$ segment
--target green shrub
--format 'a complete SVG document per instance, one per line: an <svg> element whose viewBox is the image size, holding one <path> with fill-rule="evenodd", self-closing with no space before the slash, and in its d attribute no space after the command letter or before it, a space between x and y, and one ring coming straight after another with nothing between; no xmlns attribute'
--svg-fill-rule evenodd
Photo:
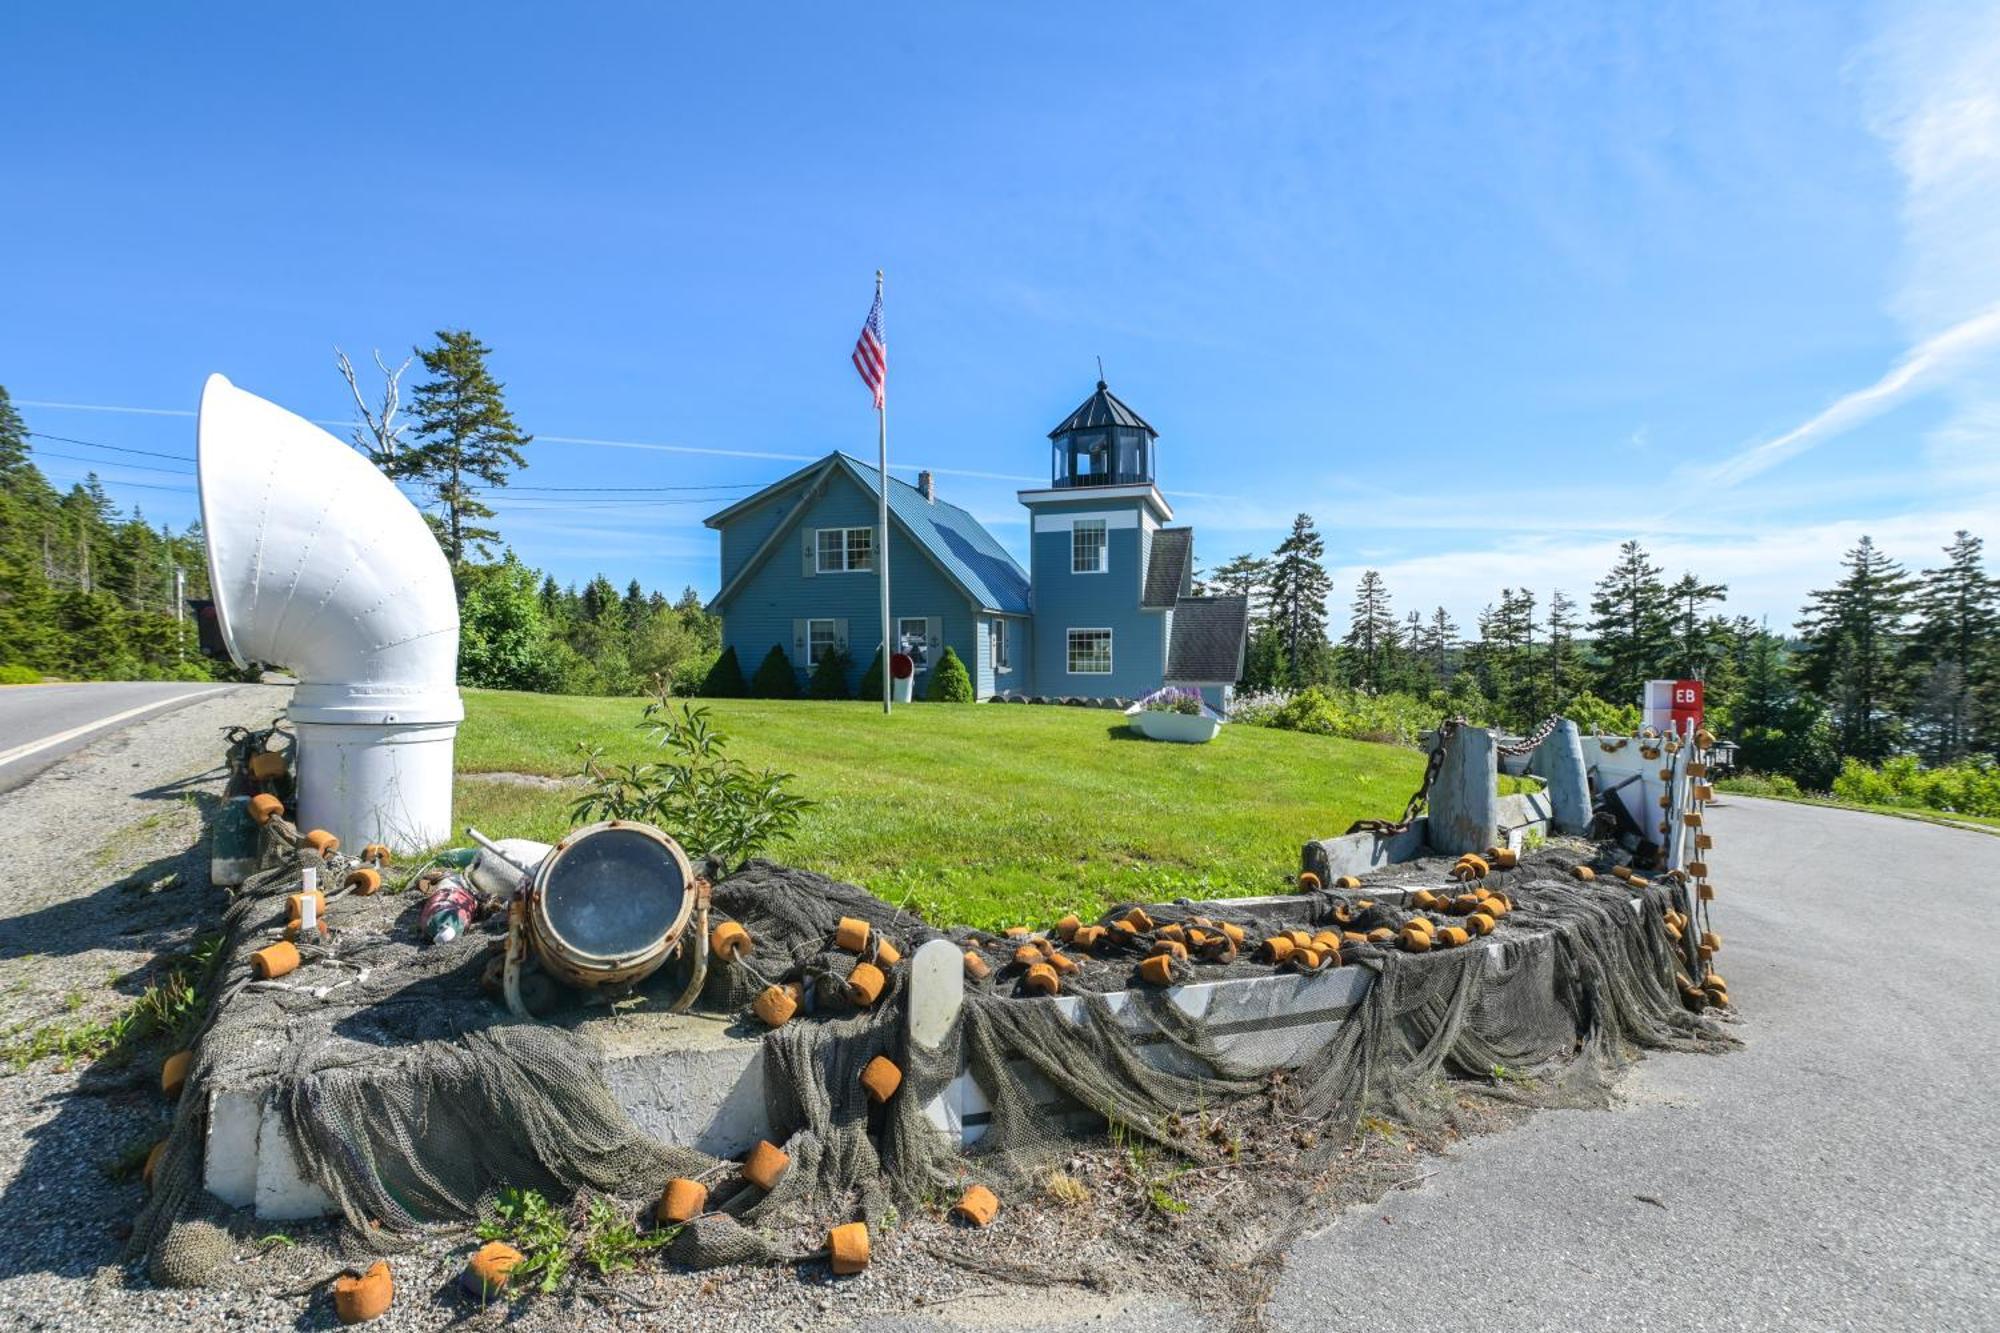
<svg viewBox="0 0 2000 1333"><path fill-rule="evenodd" d="M668 830L692 857L715 856L731 867L792 835L800 817L813 803L786 790L794 776L771 769L755 770L725 754L726 737L712 727L708 708L683 703L676 706L663 694L647 704L639 725L668 756L657 763L606 765L600 747L577 746L585 755L582 774L589 788L572 806L575 823L618 819L648 822Z"/></svg>
<svg viewBox="0 0 2000 1333"><path fill-rule="evenodd" d="M1832 793L1840 800L1856 804L1928 810L2000 818L2000 768L1990 763L1971 762L1925 769L1913 755L1893 757L1875 768L1849 757L1832 783Z"/></svg>
<svg viewBox="0 0 2000 1333"><path fill-rule="evenodd" d="M948 645L932 671L925 698L934 702L972 702L975 696L971 679L963 662Z"/></svg>
<svg viewBox="0 0 2000 1333"><path fill-rule="evenodd" d="M1576 723L1580 732L1587 735L1631 735L1637 732L1641 719L1640 709L1635 705L1615 705L1587 691L1572 699L1561 711L1563 715Z"/></svg>
<svg viewBox="0 0 2000 1333"><path fill-rule="evenodd" d="M760 665L750 684L751 697L770 699L794 699L798 697L798 687L796 674L788 657L781 645L774 644Z"/></svg>
<svg viewBox="0 0 2000 1333"><path fill-rule="evenodd" d="M848 700L852 698L846 687L846 674L852 660L844 652L834 649L824 653L819 663L814 669L808 683L807 697L816 700Z"/></svg>
<svg viewBox="0 0 2000 1333"><path fill-rule="evenodd" d="M1799 784L1791 777L1781 774L1742 773L1721 780L1715 785L1724 792L1744 795L1778 797L1796 797L1802 794Z"/></svg>
<svg viewBox="0 0 2000 1333"><path fill-rule="evenodd" d="M862 675L855 697L864 702L871 701L879 702L883 694L883 682L884 658L882 649L878 647L868 666Z"/></svg>
<svg viewBox="0 0 2000 1333"><path fill-rule="evenodd" d="M703 697L724 698L741 698L749 696L749 689L734 647L730 646L724 649L711 666L701 684L700 693Z"/></svg>
<svg viewBox="0 0 2000 1333"><path fill-rule="evenodd" d="M1239 719L1283 729L1369 741L1409 745L1415 744L1423 732L1436 726L1442 717L1436 706L1401 693L1369 694L1353 689L1312 686L1272 706L1256 706L1252 711L1233 714Z"/></svg>
<svg viewBox="0 0 2000 1333"><path fill-rule="evenodd" d="M0 664L0 685L37 684L43 679L41 673L23 665L13 664Z"/></svg>

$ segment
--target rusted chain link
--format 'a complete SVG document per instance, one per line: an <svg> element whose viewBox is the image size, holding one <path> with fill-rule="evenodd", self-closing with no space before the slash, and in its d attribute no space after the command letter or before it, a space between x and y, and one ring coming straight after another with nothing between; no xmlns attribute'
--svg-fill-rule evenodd
<svg viewBox="0 0 2000 1333"><path fill-rule="evenodd" d="M1354 821L1347 833L1371 832L1379 836L1392 836L1405 832L1419 815L1426 811L1432 786L1441 768L1447 748L1459 729L1469 723L1461 717L1446 720L1440 726L1419 787L1409 800L1400 820L1365 819ZM1496 747L1499 754L1513 756L1531 753L1549 737L1562 720L1560 713L1547 717L1533 733L1522 741Z"/></svg>
<svg viewBox="0 0 2000 1333"><path fill-rule="evenodd" d="M1419 815L1425 811L1432 786L1441 768L1446 751L1459 728L1467 723L1462 717L1443 721L1437 732L1435 745L1430 753L1420 785L1410 798L1400 820L1361 819L1354 822L1347 833L1370 832L1382 837L1392 836L1405 832Z"/></svg>
<svg viewBox="0 0 2000 1333"><path fill-rule="evenodd" d="M1518 742L1499 745L1497 749L1500 755L1515 756L1531 753L1547 740L1562 720L1560 712L1549 715L1528 737Z"/></svg>

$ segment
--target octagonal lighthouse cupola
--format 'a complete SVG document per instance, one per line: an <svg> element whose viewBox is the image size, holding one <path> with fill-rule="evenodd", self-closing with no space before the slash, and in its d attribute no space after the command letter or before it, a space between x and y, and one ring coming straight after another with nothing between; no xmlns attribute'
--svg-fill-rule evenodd
<svg viewBox="0 0 2000 1333"><path fill-rule="evenodd" d="M1051 487L1057 489L1112 486L1149 486L1154 483L1153 446L1158 432L1109 390L1105 381L1099 379L1094 393L1049 434L1052 442Z"/></svg>

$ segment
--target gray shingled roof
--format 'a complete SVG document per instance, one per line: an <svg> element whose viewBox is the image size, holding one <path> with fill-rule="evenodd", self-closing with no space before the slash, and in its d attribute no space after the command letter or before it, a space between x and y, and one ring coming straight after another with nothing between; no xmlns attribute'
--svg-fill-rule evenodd
<svg viewBox="0 0 2000 1333"><path fill-rule="evenodd" d="M1142 606L1149 609L1171 608L1179 601L1192 556L1193 528L1161 528L1153 534L1148 568L1142 599Z"/></svg>
<svg viewBox="0 0 2000 1333"><path fill-rule="evenodd" d="M1181 684L1233 684L1241 675L1247 631L1248 599L1241 595L1180 598L1174 610L1165 682Z"/></svg>
<svg viewBox="0 0 2000 1333"><path fill-rule="evenodd" d="M1073 430L1113 426L1136 427L1156 437L1158 433L1140 416L1108 390L1106 382L1099 380L1094 393L1048 435L1052 439Z"/></svg>

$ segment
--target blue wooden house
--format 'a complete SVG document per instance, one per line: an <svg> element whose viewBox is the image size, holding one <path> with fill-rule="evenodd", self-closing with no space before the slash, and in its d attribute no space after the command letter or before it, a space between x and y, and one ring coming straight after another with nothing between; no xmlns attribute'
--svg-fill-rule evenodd
<svg viewBox="0 0 2000 1333"><path fill-rule="evenodd" d="M920 698L929 672L949 645L967 665L978 696L1136 698L1167 684L1196 687L1218 708L1241 673L1247 626L1245 598L1193 595L1193 529L1172 526L1173 512L1154 481L1155 430L1099 382L1094 393L1052 432L1050 484L1018 493L1030 516L1028 571L968 512L938 497L931 473L921 473L916 487L891 477L888 533L894 646L916 660ZM721 535L721 589L711 604L746 673L753 672L775 643L785 648L802 681L828 650L848 655L852 689L880 641L876 567L878 475L873 467L838 451L706 519Z"/></svg>

